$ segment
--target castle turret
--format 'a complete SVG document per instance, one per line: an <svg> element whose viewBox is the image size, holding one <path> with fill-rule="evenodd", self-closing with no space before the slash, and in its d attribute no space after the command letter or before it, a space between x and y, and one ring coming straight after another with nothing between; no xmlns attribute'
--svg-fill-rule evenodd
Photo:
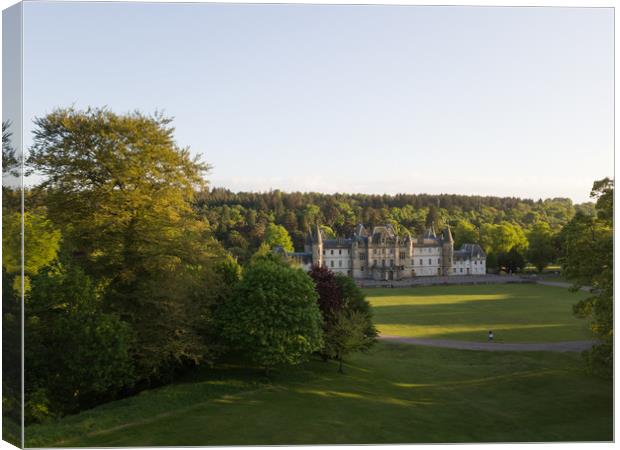
<svg viewBox="0 0 620 450"><path fill-rule="evenodd" d="M442 242L442 275L446 276L452 274L452 266L454 247L454 241L452 237L451 231L449 226L443 231Z"/></svg>
<svg viewBox="0 0 620 450"><path fill-rule="evenodd" d="M318 224L315 225L315 231L312 237L312 243L311 247L312 255L312 259L313 265L323 266L323 244L322 233Z"/></svg>

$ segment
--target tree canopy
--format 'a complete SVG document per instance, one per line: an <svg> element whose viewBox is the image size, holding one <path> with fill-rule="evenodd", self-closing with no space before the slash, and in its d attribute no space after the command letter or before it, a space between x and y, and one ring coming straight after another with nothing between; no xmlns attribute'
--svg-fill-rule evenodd
<svg viewBox="0 0 620 450"><path fill-rule="evenodd" d="M589 367L595 372L610 376L613 369L613 189L613 180L607 178L595 182L590 196L596 200L596 216L579 213L565 226L560 234L561 248L561 262L564 276L574 283L574 290L586 285L593 289L590 296L574 306L576 316L589 319L593 333L599 339L599 343L588 354Z"/></svg>
<svg viewBox="0 0 620 450"><path fill-rule="evenodd" d="M296 269L264 258L256 261L245 270L243 278L236 286L231 297L218 308L218 321L223 335L233 349L242 354L258 366L268 369L278 366L298 364L304 360L312 353L321 349L323 345L322 320L317 301L317 295L312 280L300 269Z"/></svg>

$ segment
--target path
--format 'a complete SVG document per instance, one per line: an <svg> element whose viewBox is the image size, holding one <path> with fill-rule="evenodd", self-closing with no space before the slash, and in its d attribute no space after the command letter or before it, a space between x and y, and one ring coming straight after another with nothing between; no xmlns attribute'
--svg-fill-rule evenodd
<svg viewBox="0 0 620 450"><path fill-rule="evenodd" d="M488 351L542 351L565 352L579 352L590 349L594 345L595 341L571 341L540 343L518 343L476 342L449 340L425 339L386 335L382 335L378 338L385 341L427 346L458 349Z"/></svg>
<svg viewBox="0 0 620 450"><path fill-rule="evenodd" d="M572 284L567 282L557 281L537 280L536 283L541 285L552 286L557 287L568 288L572 287ZM590 292L592 291L592 288L588 286L584 286L580 288L581 291Z"/></svg>

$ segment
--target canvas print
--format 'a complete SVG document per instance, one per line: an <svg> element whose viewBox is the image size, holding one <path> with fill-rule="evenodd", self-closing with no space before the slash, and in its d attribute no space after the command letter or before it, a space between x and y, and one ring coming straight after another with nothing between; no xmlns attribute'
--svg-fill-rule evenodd
<svg viewBox="0 0 620 450"><path fill-rule="evenodd" d="M80 447L488 443L527 442L613 442L613 377L614 9L602 7L541 7L28 1L3 10L2 226L3 440L19 447Z"/></svg>

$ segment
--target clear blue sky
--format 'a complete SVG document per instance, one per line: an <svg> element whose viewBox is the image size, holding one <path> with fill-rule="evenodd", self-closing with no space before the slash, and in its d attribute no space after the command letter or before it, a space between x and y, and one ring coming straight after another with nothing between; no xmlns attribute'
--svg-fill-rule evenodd
<svg viewBox="0 0 620 450"><path fill-rule="evenodd" d="M161 110L175 118L177 141L203 156L214 167L210 175L211 184L236 190L266 190L385 193L461 193L539 198L562 196L585 202L594 179L613 175L613 11L609 8L551 8L193 4L53 3L27 2L24 9L24 115L27 145L32 118L64 106L108 106L116 112Z"/></svg>

